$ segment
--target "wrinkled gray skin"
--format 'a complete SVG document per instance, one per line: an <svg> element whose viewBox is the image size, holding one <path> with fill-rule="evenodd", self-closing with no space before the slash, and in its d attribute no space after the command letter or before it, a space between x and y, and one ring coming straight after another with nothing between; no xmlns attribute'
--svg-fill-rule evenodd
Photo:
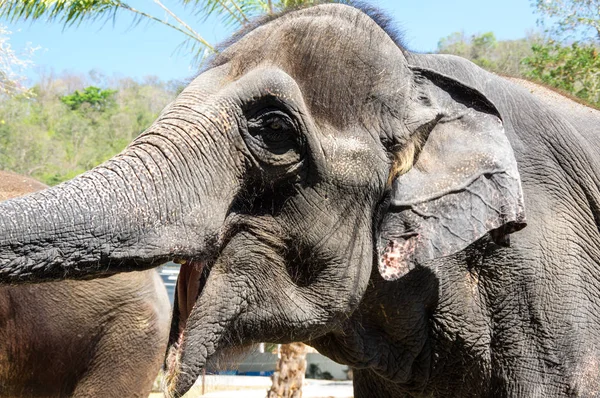
<svg viewBox="0 0 600 398"><path fill-rule="evenodd" d="M152 267L168 259L187 260L178 282L178 300L172 321L168 392L177 397L190 387L204 366L229 348L264 342L307 341L329 356L354 368L355 397L439 396L444 397L591 396L600 392L600 282L597 277L600 264L600 157L599 116L565 98L538 100L527 90L456 57L407 53L368 14L344 5L325 5L289 13L242 32L148 129L121 154L80 177L52 189L0 205L0 280L11 283L67 278L81 279Z"/></svg>
<svg viewBox="0 0 600 398"><path fill-rule="evenodd" d="M147 397L163 361L168 337L170 304L165 288L155 270L117 275L92 281L64 281L35 285L0 287L0 397ZM11 173L0 171L0 201L46 188L46 186L32 179Z"/></svg>

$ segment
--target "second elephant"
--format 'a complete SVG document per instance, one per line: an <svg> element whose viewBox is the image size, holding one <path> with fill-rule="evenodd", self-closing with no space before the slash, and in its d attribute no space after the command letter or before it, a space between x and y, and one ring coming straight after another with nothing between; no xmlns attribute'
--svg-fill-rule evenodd
<svg viewBox="0 0 600 398"><path fill-rule="evenodd" d="M168 336L170 307L166 290L155 270L117 275L91 281L64 281L44 284L0 287L0 397L63 396L90 397L147 397L162 363ZM43 184L29 178L0 171L0 201L45 188Z"/></svg>

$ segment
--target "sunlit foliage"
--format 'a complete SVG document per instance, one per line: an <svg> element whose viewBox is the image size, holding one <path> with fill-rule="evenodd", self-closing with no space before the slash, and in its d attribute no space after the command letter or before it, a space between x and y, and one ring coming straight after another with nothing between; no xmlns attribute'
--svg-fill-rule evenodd
<svg viewBox="0 0 600 398"><path fill-rule="evenodd" d="M523 63L527 68L524 75L529 78L563 90L599 107L600 105L600 48L593 44L580 44L576 42L566 46L553 40L546 43L534 45L532 49L532 54L524 59Z"/></svg>
<svg viewBox="0 0 600 398"><path fill-rule="evenodd" d="M566 39L580 41L593 41L600 42L600 0L534 0L533 3L542 17L541 22L545 25L550 24L548 31L555 39Z"/></svg>
<svg viewBox="0 0 600 398"><path fill-rule="evenodd" d="M524 67L521 61L532 54L532 46L542 42L540 37L532 34L523 39L502 41L498 41L493 32L488 32L476 35L468 36L463 32L455 32L450 35L441 39L438 43L438 52L457 55L468 59L485 69L505 75L514 76L522 76L524 72Z"/></svg>
<svg viewBox="0 0 600 398"><path fill-rule="evenodd" d="M64 75L59 77L47 76L40 79L40 83L32 88L34 96L30 98L22 95L0 101L0 169L10 170L35 177L51 185L73 177L97 165L120 151L131 141L151 124L166 104L173 100L178 88L174 84L169 85L154 79L147 79L143 82L127 79L105 82L113 89L101 89L88 86L90 78L71 75Z"/></svg>

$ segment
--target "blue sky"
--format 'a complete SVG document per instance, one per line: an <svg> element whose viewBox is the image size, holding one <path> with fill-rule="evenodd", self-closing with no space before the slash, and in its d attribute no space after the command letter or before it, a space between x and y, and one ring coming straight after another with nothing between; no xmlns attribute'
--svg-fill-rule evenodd
<svg viewBox="0 0 600 398"><path fill-rule="evenodd" d="M190 67L192 56L187 50L177 48L184 38L182 34L167 27L152 23L141 23L132 27L130 16L124 12L117 16L116 21L87 23L64 29L59 23L33 22L5 23L13 33L11 39L12 47L18 51L28 43L42 48L33 58L36 67L27 73L31 80L35 80L37 75L36 69L41 68L59 73L65 71L84 74L94 69L108 75L127 76L141 79L146 76L156 76L164 80L188 78L194 74L194 69ZM405 32L405 41L409 48L416 51L434 51L440 38L457 31L464 31L467 35L493 31L500 40L517 39L536 29L537 16L529 0L484 1L480 0L419 0L415 1L393 0L381 0L369 2L387 12L396 22L399 28ZM215 43L225 39L232 33L232 29L223 27L217 20L202 22L190 9L179 7L176 0L163 0L164 4L170 8L210 42ZM127 3L136 8L149 11L160 18L165 13L150 0L132 0Z"/></svg>

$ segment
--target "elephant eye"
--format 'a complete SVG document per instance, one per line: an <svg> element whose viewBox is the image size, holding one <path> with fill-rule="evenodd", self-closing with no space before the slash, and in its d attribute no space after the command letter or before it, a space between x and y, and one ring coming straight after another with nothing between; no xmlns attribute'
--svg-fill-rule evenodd
<svg viewBox="0 0 600 398"><path fill-rule="evenodd" d="M268 127L272 130L280 130L283 128L284 124L282 120L280 119L274 119L270 121Z"/></svg>
<svg viewBox="0 0 600 398"><path fill-rule="evenodd" d="M261 115L254 120L250 120L250 127L254 127L260 129L269 130L274 132L278 132L289 131L294 129L294 125L291 119L284 113L280 111L270 111Z"/></svg>
<svg viewBox="0 0 600 398"><path fill-rule="evenodd" d="M294 124L290 117L283 112L277 110L266 112L252 119L248 120L248 127L251 135L260 142L261 146L265 147L265 149L272 148L279 146L283 147L295 144L296 139L295 128Z"/></svg>
<svg viewBox="0 0 600 398"><path fill-rule="evenodd" d="M256 113L247 119L247 132L248 134L246 142L256 158L266 165L287 167L292 165L301 161L302 155L302 137L293 118L285 112L279 109L270 108Z"/></svg>

